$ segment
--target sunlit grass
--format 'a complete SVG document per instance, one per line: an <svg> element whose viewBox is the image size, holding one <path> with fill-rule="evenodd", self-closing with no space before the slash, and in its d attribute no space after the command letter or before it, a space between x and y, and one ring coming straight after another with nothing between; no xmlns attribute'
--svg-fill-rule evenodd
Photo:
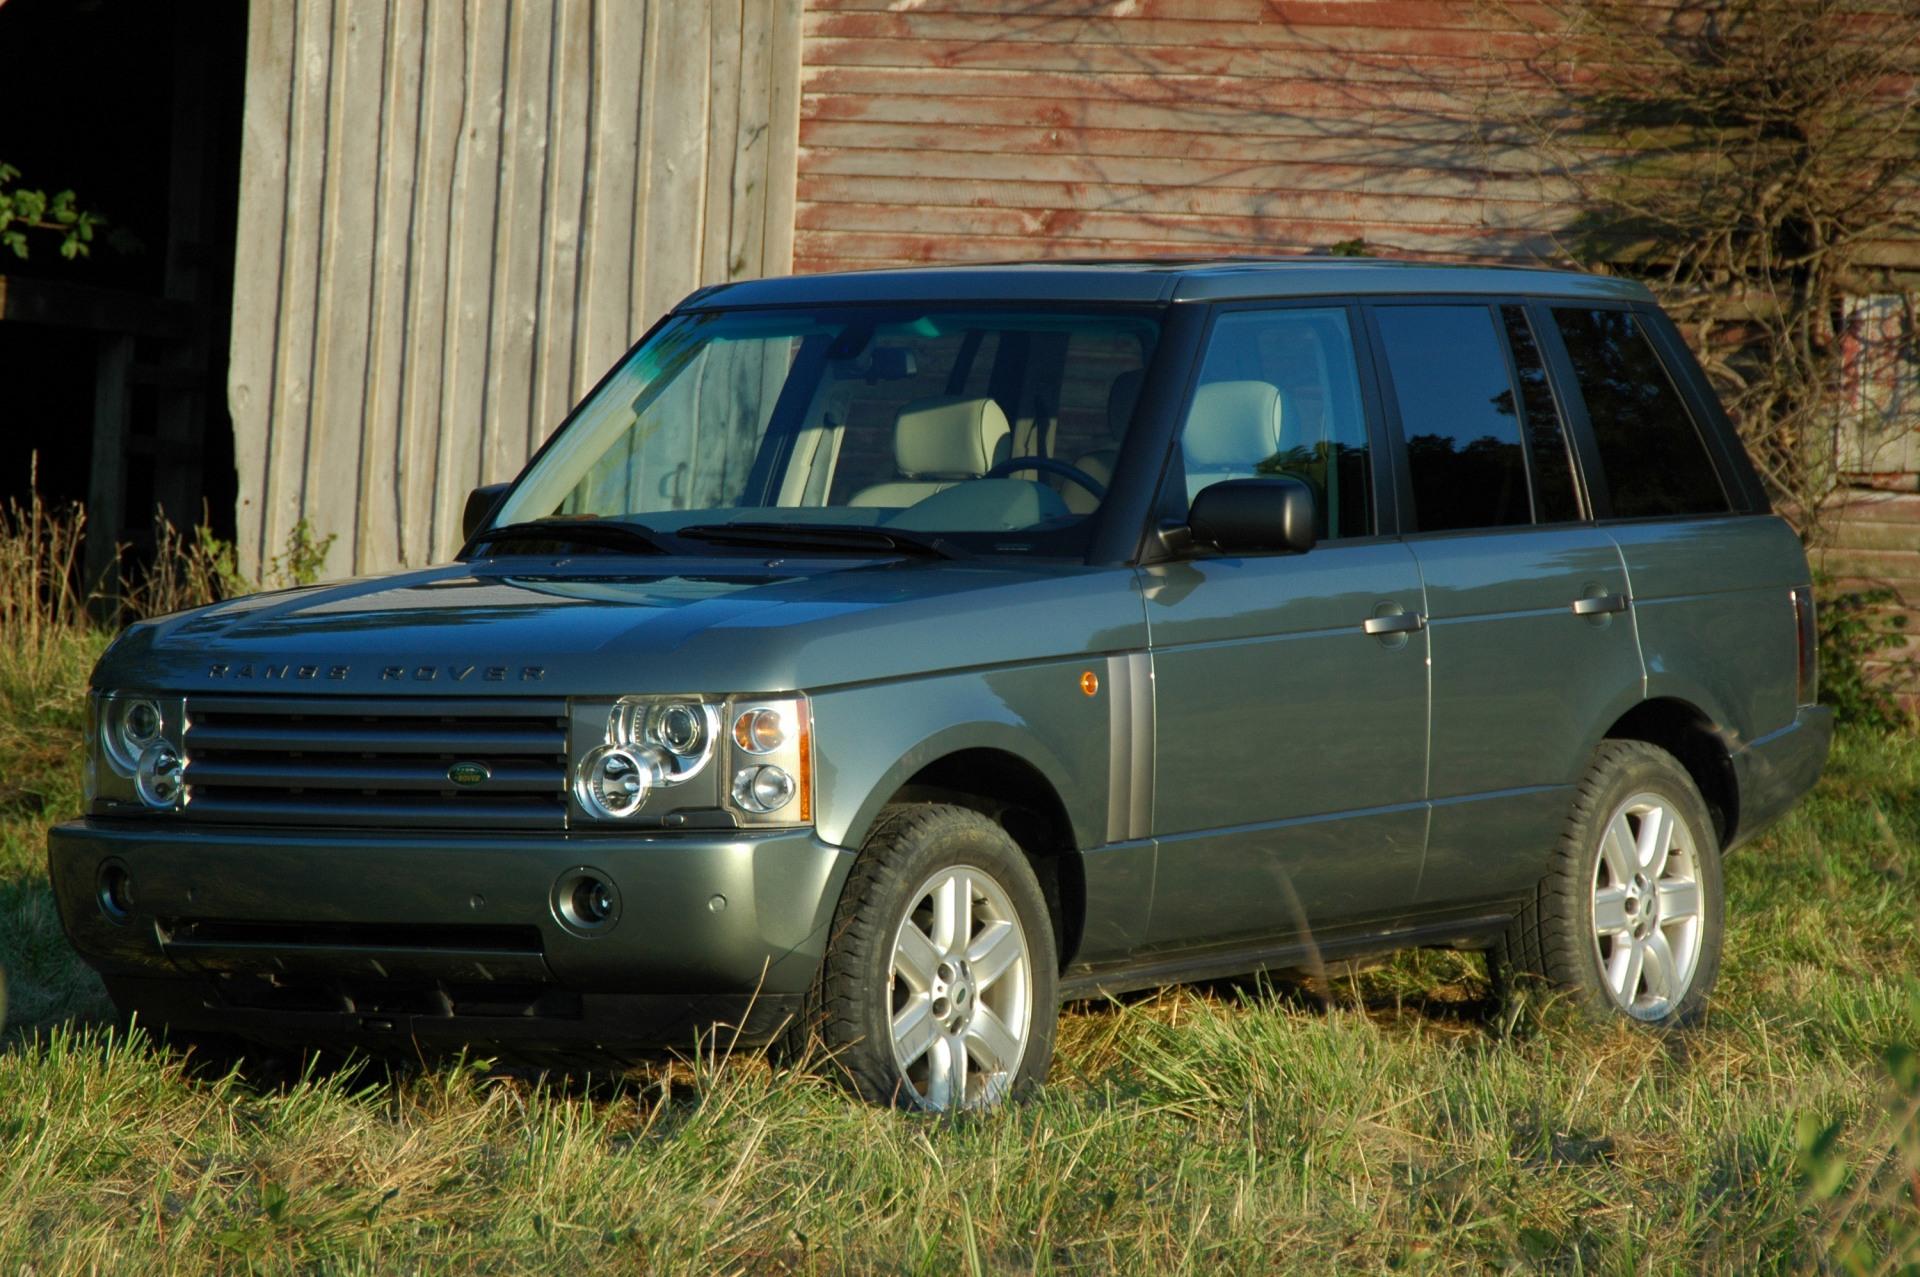
<svg viewBox="0 0 1920 1277"><path fill-rule="evenodd" d="M1920 971L1920 748L1913 740L1843 735L1827 782L1789 821L1728 864L1731 938L1717 998L1704 1028L1678 1037L1592 1027L1548 1001L1507 1024L1492 1014L1478 957L1433 952L1295 985L1231 984L1070 1011L1051 1083L1034 1102L986 1116L931 1121L856 1105L812 1072L713 1050L620 1079L554 1082L474 1065L416 1074L311 1070L281 1084L201 1075L113 1023L97 983L62 940L45 879L45 829L78 810L81 684L102 640L76 631L48 676L0 659L0 955L12 995L0 1074L0 1269L37 1271L454 1270L1049 1272L1475 1271L1512 1265L1570 1272L1804 1271L1852 1244L1876 1263L1919 1262L1920 1205L1905 1177L1920 1161L1908 1109L1904 1153L1886 1050L1920 1040L1914 974Z"/></svg>

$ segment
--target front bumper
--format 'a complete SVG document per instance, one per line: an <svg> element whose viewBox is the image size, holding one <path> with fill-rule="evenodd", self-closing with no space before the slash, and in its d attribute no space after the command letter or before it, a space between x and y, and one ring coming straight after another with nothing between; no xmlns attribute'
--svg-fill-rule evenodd
<svg viewBox="0 0 1920 1277"><path fill-rule="evenodd" d="M357 834L83 821L56 827L49 840L49 871L66 935L125 1007L177 1028L215 1030L260 1038L417 1050L433 1046L621 1052L690 1045L695 1029L726 1024L746 1042L765 1041L796 1008L816 974L852 855L805 832L568 837ZM613 885L619 910L609 924L590 930L569 923L555 900L556 886L584 867ZM122 917L101 902L102 872L111 865L125 872Z"/></svg>
<svg viewBox="0 0 1920 1277"><path fill-rule="evenodd" d="M1738 822L1728 850L1750 841L1785 814L1820 778L1829 753L1833 730L1833 710L1825 706L1800 706L1793 724L1754 740L1732 755L1739 800Z"/></svg>

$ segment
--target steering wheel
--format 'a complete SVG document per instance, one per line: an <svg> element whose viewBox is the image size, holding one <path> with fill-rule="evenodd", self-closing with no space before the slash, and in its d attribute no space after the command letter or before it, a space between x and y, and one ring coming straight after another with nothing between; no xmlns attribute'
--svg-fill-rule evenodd
<svg viewBox="0 0 1920 1277"><path fill-rule="evenodd" d="M1080 468L1057 458L1035 455L1020 457L1010 457L994 465L983 474L981 478L1003 478L1017 471L1034 470L1046 472L1066 479L1083 488L1097 500L1103 500L1107 490L1105 485Z"/></svg>

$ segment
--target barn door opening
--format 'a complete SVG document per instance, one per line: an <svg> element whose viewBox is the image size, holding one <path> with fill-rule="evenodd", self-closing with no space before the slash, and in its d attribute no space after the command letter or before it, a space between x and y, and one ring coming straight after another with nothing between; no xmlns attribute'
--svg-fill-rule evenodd
<svg viewBox="0 0 1920 1277"><path fill-rule="evenodd" d="M247 23L245 0L198 0L191 4L155 4L148 0L0 0L0 35L12 108L0 113L0 163L19 169L18 186L51 192L72 189L80 205L109 219L84 259L63 260L58 232L29 230L27 258L0 247L0 500L26 501L33 485L50 505L84 502L88 509L87 573L93 586L114 576L117 547L125 545L130 563L151 554L155 510L182 529L207 521L219 536L233 534L235 490L232 429L225 394Z"/></svg>

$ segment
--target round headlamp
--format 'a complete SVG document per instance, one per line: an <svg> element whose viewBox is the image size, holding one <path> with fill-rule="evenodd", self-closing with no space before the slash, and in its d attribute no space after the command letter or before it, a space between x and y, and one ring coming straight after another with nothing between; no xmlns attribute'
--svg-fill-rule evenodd
<svg viewBox="0 0 1920 1277"><path fill-rule="evenodd" d="M795 795L797 787L793 777L781 767L770 765L758 765L740 770L735 776L731 793L736 804L745 810L757 814L771 813L787 805Z"/></svg>
<svg viewBox="0 0 1920 1277"><path fill-rule="evenodd" d="M657 700L636 697L623 699L615 705L609 720L607 738L610 745L639 753L652 753L658 762L652 782L664 786L678 785L696 775L712 757L720 719L717 707L690 700Z"/></svg>
<svg viewBox="0 0 1920 1277"><path fill-rule="evenodd" d="M575 794L581 806L594 816L607 819L619 819L632 815L640 809L658 776L657 760L616 744L593 749L579 764L575 778Z"/></svg>
<svg viewBox="0 0 1920 1277"><path fill-rule="evenodd" d="M184 761L172 745L157 741L139 756L135 772L135 787L141 801L150 808L171 809L179 804L184 791Z"/></svg>
<svg viewBox="0 0 1920 1277"><path fill-rule="evenodd" d="M143 697L115 697L107 700L102 720L102 751L118 775L135 777L147 751L162 742L164 719L159 702Z"/></svg>

